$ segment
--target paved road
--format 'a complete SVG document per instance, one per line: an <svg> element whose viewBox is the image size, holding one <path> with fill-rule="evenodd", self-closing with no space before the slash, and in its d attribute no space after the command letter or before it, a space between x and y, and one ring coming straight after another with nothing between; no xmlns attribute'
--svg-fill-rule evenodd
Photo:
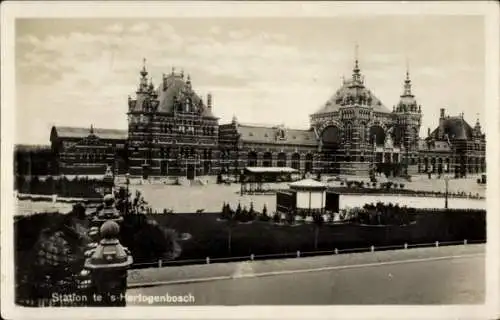
<svg viewBox="0 0 500 320"><path fill-rule="evenodd" d="M485 258L483 245L417 249L402 251L382 252L271 261L261 261L190 267L164 268L156 280L187 280L199 278L222 277L218 280L184 283L173 283L149 287L134 287L139 281L137 277L129 281L132 286L127 292L129 299L129 305L166 305L165 297L184 296L188 304L205 305L277 305L290 304L295 305L364 304L476 304L484 302L485 292ZM158 301L146 302L144 296ZM178 272L182 268L184 273Z"/></svg>

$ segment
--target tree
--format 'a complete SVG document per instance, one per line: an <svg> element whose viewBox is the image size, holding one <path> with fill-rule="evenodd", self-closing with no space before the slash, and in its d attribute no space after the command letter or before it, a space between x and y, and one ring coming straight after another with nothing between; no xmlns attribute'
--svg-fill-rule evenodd
<svg viewBox="0 0 500 320"><path fill-rule="evenodd" d="M227 213L227 218L228 238L228 254L231 255L232 245L232 234L234 226L236 223L236 213L232 211L234 210L229 209L229 210ZM241 208L239 204L238 207L241 211Z"/></svg>
<svg viewBox="0 0 500 320"><path fill-rule="evenodd" d="M246 207L247 206L244 206L241 212L241 215L239 221L242 222L246 222L250 221L249 218L249 213Z"/></svg>
<svg viewBox="0 0 500 320"><path fill-rule="evenodd" d="M273 220L275 223L279 223L281 221L281 217L279 213L280 212L275 211L277 212L274 212L273 216Z"/></svg>
<svg viewBox="0 0 500 320"><path fill-rule="evenodd" d="M220 218L222 219L226 219L227 217L227 207L225 202L223 202L223 204L220 214Z"/></svg>
<svg viewBox="0 0 500 320"><path fill-rule="evenodd" d="M256 213L254 209L253 202L251 202L250 205L249 212L248 210L249 221L253 221L256 217Z"/></svg>
<svg viewBox="0 0 500 320"><path fill-rule="evenodd" d="M259 220L264 221L266 222L270 220L270 218L267 212L267 207L266 209L265 203L261 214L259 217Z"/></svg>

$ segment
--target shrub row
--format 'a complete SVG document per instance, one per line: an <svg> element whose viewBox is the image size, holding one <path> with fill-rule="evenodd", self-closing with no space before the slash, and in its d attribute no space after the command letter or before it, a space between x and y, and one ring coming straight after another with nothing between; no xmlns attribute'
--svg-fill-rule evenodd
<svg viewBox="0 0 500 320"><path fill-rule="evenodd" d="M40 179L36 176L30 179L26 177L17 175L15 181L15 189L20 193L47 195L58 194L56 195L63 197L76 197L93 198L102 196L99 189L106 186L106 182L101 179L91 179L87 177L77 177L70 179L63 177L56 179L50 176L43 180Z"/></svg>

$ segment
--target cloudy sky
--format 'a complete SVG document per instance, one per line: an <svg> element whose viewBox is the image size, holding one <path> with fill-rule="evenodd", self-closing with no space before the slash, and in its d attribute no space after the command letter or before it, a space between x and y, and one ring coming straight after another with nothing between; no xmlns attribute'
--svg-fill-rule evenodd
<svg viewBox="0 0 500 320"><path fill-rule="evenodd" d="M437 125L439 108L445 107L451 116L464 112L469 124L474 125L477 115L484 122L484 82L485 62L484 24L481 16L421 16L400 16L304 18L252 18L104 19L17 19L16 25L16 143L48 144L50 126L55 125L116 128L126 129L127 96L136 90L143 58L147 58L147 67L156 85L160 82L161 74L170 72L172 67L190 73L195 91L204 96L209 92L213 93L214 111L222 123L229 122L234 114L241 122L275 124L283 123L290 127L308 128L310 114L316 111L340 86L341 76L351 76L356 42L359 46L358 55L367 86L391 109L401 95L407 59L409 63L414 93L424 112L421 136Z"/></svg>

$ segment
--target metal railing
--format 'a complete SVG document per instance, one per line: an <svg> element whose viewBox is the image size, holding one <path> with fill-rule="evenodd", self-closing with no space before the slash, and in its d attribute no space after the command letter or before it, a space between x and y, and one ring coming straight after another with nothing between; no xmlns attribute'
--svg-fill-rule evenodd
<svg viewBox="0 0 500 320"><path fill-rule="evenodd" d="M259 255L251 254L245 256L227 257L214 258L210 257L203 259L170 260L160 259L151 262L139 263L133 264L132 269L150 268L154 267L158 268L171 266L169 267L188 265L195 265L230 262L238 262L260 260L295 258L321 256L342 254L370 252L394 250L405 250L414 248L437 247L459 245L477 244L486 243L486 240L469 240L465 239L460 241L438 241L426 243L405 243L397 245L377 246L366 246L354 248L343 248L345 249L333 248L332 250L300 251L269 254L263 254Z"/></svg>

